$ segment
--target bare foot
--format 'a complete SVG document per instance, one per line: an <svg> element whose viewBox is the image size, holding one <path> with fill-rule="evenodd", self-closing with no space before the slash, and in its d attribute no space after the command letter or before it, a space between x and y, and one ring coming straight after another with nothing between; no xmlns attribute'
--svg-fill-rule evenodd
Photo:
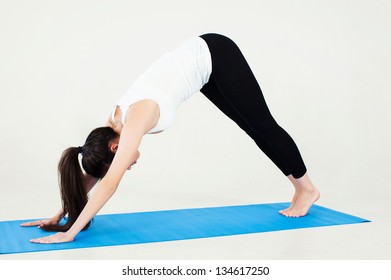
<svg viewBox="0 0 391 280"><path fill-rule="evenodd" d="M296 201L299 196L298 191L296 191L292 199L292 201L289 207L285 209L279 211L279 213L285 215L283 214L287 211L290 211L296 203Z"/></svg>
<svg viewBox="0 0 391 280"><path fill-rule="evenodd" d="M293 185L295 189L295 193L293 197L292 202L289 208L279 211L279 213L285 216L290 217L298 217L305 216L312 205L318 200L320 196L320 192L318 190L313 184L310 179L307 173L303 177L296 179L291 175L287 177Z"/></svg>
<svg viewBox="0 0 391 280"><path fill-rule="evenodd" d="M279 211L279 213L285 216L290 217L300 217L305 216L312 205L318 200L320 196L320 192L316 189L312 190L301 190L295 193L290 207L284 210Z"/></svg>

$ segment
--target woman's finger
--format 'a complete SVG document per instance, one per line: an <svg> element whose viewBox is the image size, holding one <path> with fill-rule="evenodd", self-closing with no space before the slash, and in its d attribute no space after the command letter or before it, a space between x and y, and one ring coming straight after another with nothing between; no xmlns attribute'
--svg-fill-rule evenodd
<svg viewBox="0 0 391 280"><path fill-rule="evenodd" d="M35 243L51 243L50 240L52 239L51 236L48 236L46 237L31 239L30 242Z"/></svg>
<svg viewBox="0 0 391 280"><path fill-rule="evenodd" d="M60 243L69 242L73 241L73 239L68 237L65 233L61 232L52 235L40 238L31 239L30 242L35 243Z"/></svg>
<svg viewBox="0 0 391 280"><path fill-rule="evenodd" d="M41 224L44 223L45 220L38 220L36 221L26 222L19 225L26 227L31 226L36 226Z"/></svg>

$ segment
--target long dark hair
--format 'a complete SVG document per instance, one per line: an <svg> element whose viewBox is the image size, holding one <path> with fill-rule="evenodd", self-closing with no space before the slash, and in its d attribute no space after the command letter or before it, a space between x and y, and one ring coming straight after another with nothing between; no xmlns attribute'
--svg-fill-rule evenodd
<svg viewBox="0 0 391 280"><path fill-rule="evenodd" d="M53 225L45 225L41 228L47 231L67 231L74 223L87 203L88 198L82 169L79 162L79 153L83 154L81 162L84 170L87 174L99 179L103 178L107 171L114 157L115 153L110 148L110 142L120 136L110 127L101 127L93 130L88 136L85 143L82 147L71 147L66 149L63 153L59 162L58 167L59 182L63 211L63 216L67 215L64 223ZM91 222L88 223L83 230L89 227Z"/></svg>

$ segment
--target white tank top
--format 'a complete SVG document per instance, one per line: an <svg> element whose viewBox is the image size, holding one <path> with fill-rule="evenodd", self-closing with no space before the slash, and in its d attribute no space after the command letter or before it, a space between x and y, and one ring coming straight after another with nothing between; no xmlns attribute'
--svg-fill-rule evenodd
<svg viewBox="0 0 391 280"><path fill-rule="evenodd" d="M155 101L159 105L160 115L158 122L148 133L152 133L165 130L173 124L177 107L199 91L208 82L212 69L212 65L210 51L205 41L199 37L193 37L172 51L165 54L140 76L137 79L124 95L119 99L116 105L120 107L122 115L122 123L125 124L125 117L129 106L140 100L150 99ZM114 116L115 107L112 114Z"/></svg>

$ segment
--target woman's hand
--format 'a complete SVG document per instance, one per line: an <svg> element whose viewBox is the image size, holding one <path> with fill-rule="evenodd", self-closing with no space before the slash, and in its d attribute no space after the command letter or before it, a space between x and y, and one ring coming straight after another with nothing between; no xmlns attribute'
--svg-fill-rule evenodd
<svg viewBox="0 0 391 280"><path fill-rule="evenodd" d="M40 238L32 239L31 238L30 242L35 243L40 243L44 244L53 243L62 243L71 242L75 239L74 238L69 236L69 234L62 232L58 232L58 233L48 236Z"/></svg>
<svg viewBox="0 0 391 280"><path fill-rule="evenodd" d="M28 222L22 223L21 226L24 227L37 226L40 228L44 225L57 225L59 222L63 217L64 216L62 208L57 214L52 217L53 218L39 220Z"/></svg>
<svg viewBox="0 0 391 280"><path fill-rule="evenodd" d="M54 218L40 220L28 222L22 223L21 226L23 227L38 226L38 228L40 228L44 225L57 225L59 221L60 220L56 217L52 217Z"/></svg>

